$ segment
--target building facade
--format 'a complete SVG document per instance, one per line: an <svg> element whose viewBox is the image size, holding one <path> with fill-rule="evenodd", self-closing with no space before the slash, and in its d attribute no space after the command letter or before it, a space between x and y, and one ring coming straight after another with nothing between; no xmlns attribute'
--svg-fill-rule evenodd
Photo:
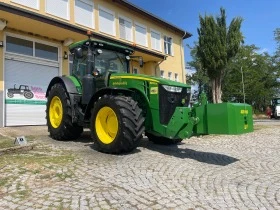
<svg viewBox="0 0 280 210"><path fill-rule="evenodd" d="M135 51L134 56L142 56L145 65L141 68L137 61L131 61L131 73L153 75L185 83L184 66L184 57L183 40L191 36L189 33L124 0L0 0L0 7L0 111L0 127L22 125L38 125L45 124L45 92L48 84L53 77L59 75L68 75L71 70L71 57L67 47L74 42L86 39L86 31L90 30L96 38L132 47Z"/></svg>

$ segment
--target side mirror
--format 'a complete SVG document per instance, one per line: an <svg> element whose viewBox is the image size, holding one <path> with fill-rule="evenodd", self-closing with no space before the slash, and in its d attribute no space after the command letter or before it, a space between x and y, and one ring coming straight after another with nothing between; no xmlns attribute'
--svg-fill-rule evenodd
<svg viewBox="0 0 280 210"><path fill-rule="evenodd" d="M143 59L142 57L139 57L139 66L142 68L144 64Z"/></svg>
<svg viewBox="0 0 280 210"><path fill-rule="evenodd" d="M80 48L75 48L74 53L75 57L78 58L82 58L83 56L83 52L82 48L78 47Z"/></svg>

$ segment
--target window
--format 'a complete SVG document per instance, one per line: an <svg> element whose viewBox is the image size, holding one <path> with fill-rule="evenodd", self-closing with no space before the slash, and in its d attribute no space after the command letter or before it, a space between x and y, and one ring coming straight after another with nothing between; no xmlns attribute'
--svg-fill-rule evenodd
<svg viewBox="0 0 280 210"><path fill-rule="evenodd" d="M115 35L115 29L114 14L113 12L109 10L102 7L99 7L99 29L100 31L108 34L116 36Z"/></svg>
<svg viewBox="0 0 280 210"><path fill-rule="evenodd" d="M6 51L9 52L25 55L34 57L41 58L49 60L58 61L58 47L56 47L40 43L15 37L7 36L6 39Z"/></svg>
<svg viewBox="0 0 280 210"><path fill-rule="evenodd" d="M130 41L132 41L132 22L129 20L125 18L121 17L119 17L119 26L120 34L120 38Z"/></svg>
<svg viewBox="0 0 280 210"><path fill-rule="evenodd" d="M6 41L6 51L30 56L33 56L33 42L31 41L26 40L14 37L7 36Z"/></svg>
<svg viewBox="0 0 280 210"><path fill-rule="evenodd" d="M137 68L133 68L133 74L138 74L138 69Z"/></svg>
<svg viewBox="0 0 280 210"><path fill-rule="evenodd" d="M50 60L58 61L58 48L56 47L51 46L39 43L35 43L35 57L37 57Z"/></svg>
<svg viewBox="0 0 280 210"><path fill-rule="evenodd" d="M172 72L168 72L168 79L171 80L172 78Z"/></svg>
<svg viewBox="0 0 280 210"><path fill-rule="evenodd" d="M179 74L175 73L175 81L179 82L178 81L178 75Z"/></svg>
<svg viewBox="0 0 280 210"><path fill-rule="evenodd" d="M75 0L75 22L82 25L92 28L94 28L94 19L93 6L94 6L92 1L90 0Z"/></svg>
<svg viewBox="0 0 280 210"><path fill-rule="evenodd" d="M155 50L161 51L161 37L160 33L153 30L151 30L151 48Z"/></svg>
<svg viewBox="0 0 280 210"><path fill-rule="evenodd" d="M54 15L61 18L69 20L69 0L46 0L46 12L50 14Z"/></svg>
<svg viewBox="0 0 280 210"><path fill-rule="evenodd" d="M37 9L38 11L39 7L39 0L13 0L11 1L25 6L35 9Z"/></svg>
<svg viewBox="0 0 280 210"><path fill-rule="evenodd" d="M146 31L146 27L137 23L135 25L135 39L136 43L144 46L147 46L147 40Z"/></svg>
<svg viewBox="0 0 280 210"><path fill-rule="evenodd" d="M172 38L170 37L164 36L164 50L165 54L172 55L173 55L172 50Z"/></svg>
<svg viewBox="0 0 280 210"><path fill-rule="evenodd" d="M164 71L162 69L160 72L160 77L163 78L164 78Z"/></svg>

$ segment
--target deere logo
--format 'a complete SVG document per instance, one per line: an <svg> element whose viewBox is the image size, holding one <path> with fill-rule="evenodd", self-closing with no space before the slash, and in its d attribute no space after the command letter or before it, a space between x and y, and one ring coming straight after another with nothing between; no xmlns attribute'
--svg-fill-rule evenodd
<svg viewBox="0 0 280 210"><path fill-rule="evenodd" d="M240 113L243 114L248 114L248 110L241 110Z"/></svg>
<svg viewBox="0 0 280 210"><path fill-rule="evenodd" d="M122 85L127 85L127 82L123 81L124 82L113 82L113 85L117 85L115 86Z"/></svg>
<svg viewBox="0 0 280 210"><path fill-rule="evenodd" d="M150 94L158 94L158 87L151 87L150 92Z"/></svg>

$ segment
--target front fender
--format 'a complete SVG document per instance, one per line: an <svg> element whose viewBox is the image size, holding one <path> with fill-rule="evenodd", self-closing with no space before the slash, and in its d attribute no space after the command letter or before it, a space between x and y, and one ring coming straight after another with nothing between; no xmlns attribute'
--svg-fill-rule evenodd
<svg viewBox="0 0 280 210"><path fill-rule="evenodd" d="M114 88L106 87L97 91L90 100L86 108L85 115L84 119L88 121L91 115L91 110L94 105L95 102L102 96L106 94L109 95L117 95L122 94L127 96L131 96L133 93L133 91L127 89L119 88Z"/></svg>

